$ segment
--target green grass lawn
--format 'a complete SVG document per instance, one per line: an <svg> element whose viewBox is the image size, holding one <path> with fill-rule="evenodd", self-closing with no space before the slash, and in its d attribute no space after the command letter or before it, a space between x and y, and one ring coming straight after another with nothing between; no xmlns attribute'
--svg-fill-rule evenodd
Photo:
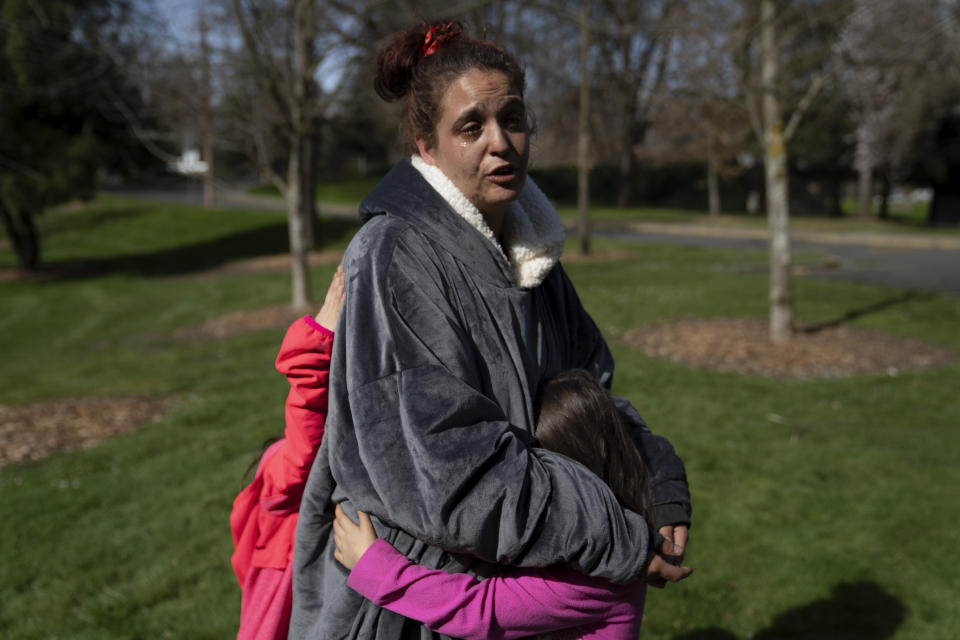
<svg viewBox="0 0 960 640"><path fill-rule="evenodd" d="M343 180L335 182L322 182L317 185L315 193L317 201L348 204L359 204L379 180L379 176L370 178L356 178ZM250 194L267 195L279 197L280 193L274 185L262 185L249 189Z"/></svg>
<svg viewBox="0 0 960 640"><path fill-rule="evenodd" d="M265 438L281 433L285 382L272 368L283 327L216 340L173 337L176 330L231 311L281 304L289 294L287 273L242 274L213 268L228 261L282 252L286 243L283 213L208 211L192 207L103 197L87 208L43 217L44 256L62 276L33 282L0 281L0 404L14 404L88 395L143 394L174 399L175 405L164 419L91 449L0 468L0 638L226 638L235 633L240 594L228 562L231 548L227 517L242 474ZM625 330L642 324L691 317L765 315L766 278L742 266L766 264L762 253L689 247L615 244L597 239L596 248L633 248L636 259L569 264L568 271L617 356L616 391L631 398L656 431L668 436L686 461L695 509L688 559L696 573L686 582L649 594L642 638L782 638L960 638L960 534L957 502L960 405L956 399L960 366L926 372L823 381L789 382L694 370L645 356L619 343ZM926 339L960 352L960 297L943 294L916 295L885 307L877 304L903 293L881 287L797 280L797 313L802 322L823 322L878 305L881 310L857 317L858 325ZM342 247L353 230L348 224L325 222L320 236ZM315 296L319 297L334 267L313 270ZM0 265L14 264L8 250L2 250Z"/></svg>

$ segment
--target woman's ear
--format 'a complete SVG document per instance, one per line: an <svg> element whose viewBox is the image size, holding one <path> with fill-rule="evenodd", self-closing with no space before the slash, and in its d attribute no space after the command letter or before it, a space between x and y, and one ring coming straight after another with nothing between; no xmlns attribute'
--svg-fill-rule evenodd
<svg viewBox="0 0 960 640"><path fill-rule="evenodd" d="M419 136L415 136L415 142L419 154L426 164L433 166L437 165L435 158L431 152L432 150L427 144L426 140Z"/></svg>

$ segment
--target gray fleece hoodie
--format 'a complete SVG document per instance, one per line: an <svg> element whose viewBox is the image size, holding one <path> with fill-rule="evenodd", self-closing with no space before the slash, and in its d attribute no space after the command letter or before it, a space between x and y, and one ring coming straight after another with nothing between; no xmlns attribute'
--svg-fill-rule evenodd
<svg viewBox="0 0 960 640"><path fill-rule="evenodd" d="M332 511L339 502L352 517L358 508L371 514L378 534L416 562L434 568L485 575L487 562L534 566L566 562L582 572L623 583L638 578L649 556L650 526L638 515L622 509L608 487L586 468L562 456L533 447L534 397L541 381L569 368L585 368L609 387L614 360L598 330L584 309L558 261L564 237L554 210L530 180L505 223L502 251L476 210L437 169L406 159L392 169L360 206L361 227L345 254L346 301L336 330L326 431L302 500L294 558L294 596L290 635L292 639L369 638L384 639L442 637L416 623L374 605L346 587L347 571L333 559ZM652 474L655 525L689 521L690 502L682 463L666 440L652 434L627 400L615 399Z"/></svg>

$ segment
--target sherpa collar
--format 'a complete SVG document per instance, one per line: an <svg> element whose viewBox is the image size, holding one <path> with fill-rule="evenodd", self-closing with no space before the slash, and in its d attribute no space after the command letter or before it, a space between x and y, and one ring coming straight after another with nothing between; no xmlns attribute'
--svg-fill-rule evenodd
<svg viewBox="0 0 960 640"><path fill-rule="evenodd" d="M529 176L519 198L512 204L504 222L502 234L503 246L499 243L477 207L471 203L438 167L429 165L415 153L411 158L411 164L458 215L490 241L509 263L516 281L520 287L531 288L538 286L559 260L564 247L565 233L558 215L546 197Z"/></svg>

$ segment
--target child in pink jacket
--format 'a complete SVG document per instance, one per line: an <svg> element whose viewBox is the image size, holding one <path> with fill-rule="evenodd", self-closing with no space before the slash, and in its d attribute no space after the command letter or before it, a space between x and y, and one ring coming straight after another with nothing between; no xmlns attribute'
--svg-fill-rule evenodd
<svg viewBox="0 0 960 640"><path fill-rule="evenodd" d="M543 632L561 632L550 637L636 640L642 619L646 584L642 581L620 586L561 565L543 568L498 567L497 576L481 580L466 574L450 574L413 563L382 539L377 538L369 517L360 510L358 526L337 506L334 524L335 558L351 571L347 585L381 607L419 621L436 632L464 639L520 638ZM605 481L623 506L645 516L648 490L645 464L630 439L606 390L586 371L572 369L546 382L541 392L536 436L542 446L583 464ZM648 582L655 584L683 579L691 573L691 568L674 566L658 554L652 554L647 569ZM675 558L682 557L682 550L652 532L653 547Z"/></svg>
<svg viewBox="0 0 960 640"><path fill-rule="evenodd" d="M231 562L242 589L239 640L286 639L288 630L292 598L292 568L293 544L301 497L308 474L321 442L326 417L330 358L334 330L344 295L343 272L341 267L334 276L322 307L315 319L307 316L297 320L289 327L276 360L276 369L286 376L290 385L285 407L285 436L267 448L259 462L254 480L235 498L230 518L234 549Z"/></svg>

